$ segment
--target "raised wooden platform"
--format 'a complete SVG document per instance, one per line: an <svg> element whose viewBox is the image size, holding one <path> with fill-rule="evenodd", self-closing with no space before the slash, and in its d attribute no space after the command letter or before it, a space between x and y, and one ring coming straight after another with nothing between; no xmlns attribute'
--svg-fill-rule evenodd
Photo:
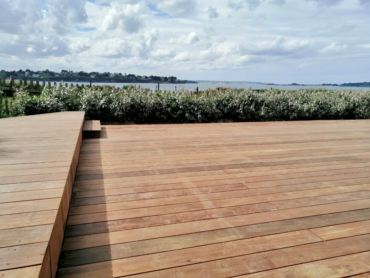
<svg viewBox="0 0 370 278"><path fill-rule="evenodd" d="M59 270L59 277L197 277L342 277L355 276L370 277L370 120L350 121L199 124L187 125L156 125L102 126L102 139L87 140L83 142Z"/></svg>
<svg viewBox="0 0 370 278"><path fill-rule="evenodd" d="M84 112L65 112L42 115L4 119L0 119L0 277L12 278L19 277L25 278L48 277L54 277L56 273L59 259L75 173L79 157L79 153L82 140L82 127L84 119Z"/></svg>

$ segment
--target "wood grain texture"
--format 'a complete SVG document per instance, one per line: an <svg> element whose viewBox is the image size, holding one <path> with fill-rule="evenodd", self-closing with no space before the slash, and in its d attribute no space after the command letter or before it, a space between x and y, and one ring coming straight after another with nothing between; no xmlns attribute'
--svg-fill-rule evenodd
<svg viewBox="0 0 370 278"><path fill-rule="evenodd" d="M370 271L364 263L370 251L370 233L368 224L370 220L370 120L355 121L329 121L155 125L102 126L102 138L83 140L73 191L58 273L59 277L226 277L249 275L268 277L335 277L364 275ZM39 159L45 159L41 153ZM342 266L347 261L349 266Z"/></svg>
<svg viewBox="0 0 370 278"><path fill-rule="evenodd" d="M0 119L0 265L0 277L55 277L62 243L68 210L82 139L82 127L84 119L84 112L65 112L49 114L5 119Z"/></svg>
<svg viewBox="0 0 370 278"><path fill-rule="evenodd" d="M365 271L370 271L370 252L361 253L352 255L344 256L337 258L329 259L317 262L308 263L290 267L279 269L279 270L264 272L257 274L247 275L238 277L259 278L270 278L277 277L275 278L292 277L300 277L304 278L319 277L331 278L346 277L350 276L355 277L369 277L369 274L361 274L357 276L356 274Z"/></svg>
<svg viewBox="0 0 370 278"><path fill-rule="evenodd" d="M139 241L117 244L113 244L97 247L82 249L67 251L62 252L60 266L74 266L97 262L108 261L112 259L128 258L131 257L183 249L223 243L233 241L277 234L282 234L306 229L310 227L323 227L356 221L366 220L370 219L370 209L366 210L361 210L316 216L280 221L252 225L192 234Z"/></svg>
<svg viewBox="0 0 370 278"><path fill-rule="evenodd" d="M39 277L39 274L41 270L41 265L37 265L39 266L28 267L15 269L3 271L0 271L0 277L5 278L20 278L18 277L27 278L34 278Z"/></svg>
<svg viewBox="0 0 370 278"><path fill-rule="evenodd" d="M356 222L345 224L339 225L320 228L310 230L312 231L312 232L321 238L325 240L330 240L335 239L341 237L349 237L357 235L362 234L370 233L370 221L359 221L361 222Z"/></svg>

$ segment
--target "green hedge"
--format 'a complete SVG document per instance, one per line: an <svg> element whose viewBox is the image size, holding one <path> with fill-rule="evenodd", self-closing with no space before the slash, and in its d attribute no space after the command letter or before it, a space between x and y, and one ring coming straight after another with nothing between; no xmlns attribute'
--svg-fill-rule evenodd
<svg viewBox="0 0 370 278"><path fill-rule="evenodd" d="M104 122L156 123L186 123L232 121L261 121L294 120L341 119L370 119L370 91L346 90L305 89L296 91L276 90L267 90L263 92L259 92L249 89L242 90L238 89L228 89L220 91L205 92L195 95L185 89L181 89L174 92L153 92L146 89L136 89L132 87L121 89L107 86L96 88L61 87L54 88L46 87L40 96L30 96L25 89L20 89L16 94L11 107L12 115L27 115L63 111L86 111L87 118L98 119Z"/></svg>

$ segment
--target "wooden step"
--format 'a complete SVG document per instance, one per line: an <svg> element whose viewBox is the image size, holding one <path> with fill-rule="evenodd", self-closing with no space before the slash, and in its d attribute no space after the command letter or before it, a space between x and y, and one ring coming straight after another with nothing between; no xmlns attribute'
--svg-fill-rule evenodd
<svg viewBox="0 0 370 278"><path fill-rule="evenodd" d="M83 128L83 137L84 139L95 138L100 138L101 132L101 125L99 120L85 120Z"/></svg>

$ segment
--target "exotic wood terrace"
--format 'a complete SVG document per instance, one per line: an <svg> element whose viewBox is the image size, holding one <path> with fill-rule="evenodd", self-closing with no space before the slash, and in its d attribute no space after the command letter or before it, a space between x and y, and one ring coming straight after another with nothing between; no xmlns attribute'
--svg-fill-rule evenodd
<svg viewBox="0 0 370 278"><path fill-rule="evenodd" d="M82 140L84 112L67 112L53 114L0 120L0 277L91 277L313 277L370 277L370 120L288 122L102 126L101 138Z"/></svg>

